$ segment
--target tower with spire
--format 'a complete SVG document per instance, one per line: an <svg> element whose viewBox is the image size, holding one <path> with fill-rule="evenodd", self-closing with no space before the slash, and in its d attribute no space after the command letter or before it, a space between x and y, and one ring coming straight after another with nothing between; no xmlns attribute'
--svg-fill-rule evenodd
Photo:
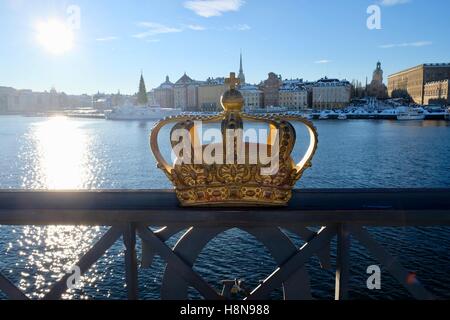
<svg viewBox="0 0 450 320"><path fill-rule="evenodd" d="M372 82L377 82L375 83L382 84L383 82L383 71L381 67L381 62L378 62L375 70L373 74L373 78Z"/></svg>
<svg viewBox="0 0 450 320"><path fill-rule="evenodd" d="M379 99L384 99L388 98L388 94L387 87L384 85L383 80L383 71L381 67L381 62L377 62L376 68L374 72L373 73L373 77L371 82L366 88L367 95Z"/></svg>
<svg viewBox="0 0 450 320"><path fill-rule="evenodd" d="M240 84L243 86L245 83L245 75L243 69L243 65L242 52L241 50L240 57L240 66L238 78L240 79Z"/></svg>
<svg viewBox="0 0 450 320"><path fill-rule="evenodd" d="M137 98L137 101L138 105L147 105L148 103L148 98L145 83L143 75L143 71L141 69L141 74L139 86L139 90Z"/></svg>

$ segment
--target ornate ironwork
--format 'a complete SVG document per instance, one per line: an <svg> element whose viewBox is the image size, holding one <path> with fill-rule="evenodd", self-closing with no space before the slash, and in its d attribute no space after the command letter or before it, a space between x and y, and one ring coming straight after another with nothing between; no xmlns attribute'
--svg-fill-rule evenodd
<svg viewBox="0 0 450 320"><path fill-rule="evenodd" d="M161 298L166 299L187 299L187 287L194 287L205 299L226 299L231 288L220 292L203 278L194 268L198 256L206 245L224 231L234 228L238 228L250 234L267 248L277 265L273 273L254 289L246 289L245 299L252 300L266 299L275 289L283 287L284 299L311 299L309 276L305 267L312 256L317 256L320 260L322 268L330 269L330 241L337 237L335 299L347 299L349 290L348 284L351 267L349 252L352 238L358 241L385 267L387 271L417 299L434 299L433 295L418 281L410 281L410 273L405 267L371 236L364 226L450 226L450 190L309 190L300 192L296 191L290 207L256 210L252 208L230 209L225 208L209 209L196 208L180 209L174 203L174 193L165 191L126 192L122 191L84 192L0 192L0 225L74 225L109 226L108 231L76 263L83 275L119 240L123 238L127 289L129 299L138 299L138 255L136 251L137 237L142 241L141 267L151 267L155 255L162 257L167 264L161 288ZM0 274L0 289L11 299L29 299L4 275ZM60 299L68 289L67 274L51 286L44 299ZM298 248L281 229L286 229L301 237L304 244ZM184 230L184 234L173 248L167 243L168 239ZM325 225L319 231L313 231L306 226ZM150 226L167 225L158 231L151 231Z"/></svg>

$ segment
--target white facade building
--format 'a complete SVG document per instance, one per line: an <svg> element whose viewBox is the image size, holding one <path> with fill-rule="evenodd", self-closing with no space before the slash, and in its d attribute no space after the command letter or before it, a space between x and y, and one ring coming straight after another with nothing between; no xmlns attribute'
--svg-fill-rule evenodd
<svg viewBox="0 0 450 320"><path fill-rule="evenodd" d="M240 87L239 91L241 92L244 98L244 108L249 111L263 108L263 91L258 88L258 87L254 85L250 85L246 84L246 85Z"/></svg>
<svg viewBox="0 0 450 320"><path fill-rule="evenodd" d="M328 109L343 108L347 106L350 102L351 98L351 85L348 81L344 80L332 79L323 78L315 83L312 87L312 100L313 108L324 109Z"/></svg>
<svg viewBox="0 0 450 320"><path fill-rule="evenodd" d="M306 109L308 106L308 94L307 90L303 84L303 81L298 79L294 80L287 80L283 81L283 84L279 92L279 102L281 107L285 107L291 110L297 110Z"/></svg>

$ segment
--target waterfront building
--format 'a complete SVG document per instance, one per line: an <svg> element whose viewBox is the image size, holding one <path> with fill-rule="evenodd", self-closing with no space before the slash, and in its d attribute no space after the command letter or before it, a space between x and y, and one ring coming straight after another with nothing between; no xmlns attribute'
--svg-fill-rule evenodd
<svg viewBox="0 0 450 320"><path fill-rule="evenodd" d="M152 106L160 106L159 103L157 103L155 92L155 89L152 89L151 91L147 93L149 101L149 105Z"/></svg>
<svg viewBox="0 0 450 320"><path fill-rule="evenodd" d="M53 87L50 91L40 92L36 92L27 89L19 90L9 87L0 87L0 112L5 113L30 113L56 111L60 111L66 109L76 109L87 108L106 109L123 104L126 97L119 92L116 94L108 94L98 93L92 96L87 94L75 95L69 95L63 92L58 92Z"/></svg>
<svg viewBox="0 0 450 320"><path fill-rule="evenodd" d="M244 98L244 108L248 111L252 111L260 109L264 108L263 107L264 102L263 95L263 91L259 89L256 85L245 84L245 85L240 87L240 89L239 89L242 94Z"/></svg>
<svg viewBox="0 0 450 320"><path fill-rule="evenodd" d="M92 104L92 100L89 96L83 95L79 96L73 95L69 96L62 92L57 92L53 87L50 91L40 92L35 92L27 89L19 90L9 87L0 87L0 112L9 113L25 113L36 112L57 111L65 108L76 107L90 107Z"/></svg>
<svg viewBox="0 0 450 320"><path fill-rule="evenodd" d="M210 111L214 112L217 111L221 111L222 109L220 101L223 94L229 87L225 84L225 78L218 78L214 79L209 77L204 84L199 85L198 90L198 106L199 110L204 111Z"/></svg>
<svg viewBox="0 0 450 320"><path fill-rule="evenodd" d="M10 87L0 87L0 112L7 112L11 110L11 106L15 103L13 101L16 90Z"/></svg>
<svg viewBox="0 0 450 320"><path fill-rule="evenodd" d="M425 84L424 91L424 104L426 105L435 104L448 105L450 104L449 87L449 81L447 78L446 80L429 82Z"/></svg>
<svg viewBox="0 0 450 320"><path fill-rule="evenodd" d="M47 107L48 109L55 101L50 98L50 94L45 94L37 93L33 94L32 90L17 90L14 96L14 111L18 112L37 111L41 108L43 109Z"/></svg>
<svg viewBox="0 0 450 320"><path fill-rule="evenodd" d="M67 104L64 105L65 108L72 109L87 108L91 108L92 106L92 96L85 94L81 94L83 95L67 95ZM120 91L115 97L113 100L114 105L119 105L123 103L124 96L120 94Z"/></svg>
<svg viewBox="0 0 450 320"><path fill-rule="evenodd" d="M303 82L303 85L307 92L307 108L311 109L312 108L313 94L313 87L315 84L315 82L314 82L306 81L308 82Z"/></svg>
<svg viewBox="0 0 450 320"><path fill-rule="evenodd" d="M333 79L329 79L325 77L316 82L312 87L312 103L314 108L323 109L334 109L343 108L347 106L350 102L351 94L351 85L348 81L344 80Z"/></svg>
<svg viewBox="0 0 450 320"><path fill-rule="evenodd" d="M109 99L108 98L106 94L104 93L97 92L97 94L93 95L92 102L92 107L97 110L104 110L112 108L111 100Z"/></svg>
<svg viewBox="0 0 450 320"><path fill-rule="evenodd" d="M174 84L174 107L178 109L182 109L184 111L198 111L198 88L201 82L191 79L186 73Z"/></svg>
<svg viewBox="0 0 450 320"><path fill-rule="evenodd" d="M154 89L152 92L154 96L151 98L154 100L152 104L157 105L163 108L174 108L174 84L170 81L169 76L166 76L166 78L165 82L161 84L158 88Z"/></svg>
<svg viewBox="0 0 450 320"><path fill-rule="evenodd" d="M378 99L387 99L388 97L387 88L383 82L383 71L381 67L381 62L378 62L375 70L373 73L373 77L371 82L367 87L367 95L371 97L374 97Z"/></svg>
<svg viewBox="0 0 450 320"><path fill-rule="evenodd" d="M272 72L268 74L268 79L264 81L262 85L262 89L264 96L264 106L266 107L275 106L279 106L279 91L282 85L282 83L281 76L276 75L276 74Z"/></svg>
<svg viewBox="0 0 450 320"><path fill-rule="evenodd" d="M91 99L90 107L97 110L102 111L111 109L117 107L123 106L126 102L130 102L134 104L138 104L138 94L131 95L125 95L121 94L120 90L115 94L108 94L99 92L90 97L86 95L80 96L76 96L76 100L69 99L75 102L70 102L70 108L80 108L80 104L84 109L87 104L87 99ZM81 100L83 103L81 104Z"/></svg>
<svg viewBox="0 0 450 320"><path fill-rule="evenodd" d="M109 99L111 107L115 107L123 105L125 102L124 96L120 93L120 89L116 94L112 94L107 97Z"/></svg>
<svg viewBox="0 0 450 320"><path fill-rule="evenodd" d="M279 91L279 102L281 107L286 107L290 110L297 110L306 109L308 106L308 92L301 79L296 79L294 80L285 80L282 85Z"/></svg>
<svg viewBox="0 0 450 320"><path fill-rule="evenodd" d="M442 63L440 64L424 64L390 75L388 81L388 92L390 97L395 98L409 98L417 104L425 104L425 85L430 82L440 81L450 79L450 63Z"/></svg>

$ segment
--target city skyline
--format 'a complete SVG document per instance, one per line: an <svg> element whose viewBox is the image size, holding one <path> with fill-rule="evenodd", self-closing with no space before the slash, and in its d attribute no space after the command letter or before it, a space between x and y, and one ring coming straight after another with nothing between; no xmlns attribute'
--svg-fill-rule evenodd
<svg viewBox="0 0 450 320"><path fill-rule="evenodd" d="M137 75L143 70L148 89L158 87L168 74L175 81L185 72L194 79L204 80L211 76L218 77L226 76L230 71L238 72L240 50L243 54L245 75L248 83L257 83L266 78L269 72L280 74L285 78L299 78L315 81L325 76L365 82L366 77L370 78L377 60L382 62L386 77L393 73L422 63L447 62L450 45L444 39L450 23L445 17L449 4L441 0L427 1L421 0L399 1L391 0L329 3L325 2L289 1L274 7L271 0L264 4L250 0L175 1L171 2L135 1L133 7L115 2L97 1L93 3L86 1L42 1L39 5L24 1L0 0L0 17L6 26L0 31L6 50L2 50L0 85L36 91L47 91L52 87L69 94L92 94L99 92L134 94L137 90L136 83ZM79 18L79 26L73 30L73 44L64 35L65 43L48 41L48 33L54 37L55 21L73 20L74 14ZM371 30L366 26L368 6L376 4L381 10L381 30ZM435 17L430 21L422 19L429 13ZM39 22L52 21L39 27ZM212 63L206 62L214 55Z"/></svg>

